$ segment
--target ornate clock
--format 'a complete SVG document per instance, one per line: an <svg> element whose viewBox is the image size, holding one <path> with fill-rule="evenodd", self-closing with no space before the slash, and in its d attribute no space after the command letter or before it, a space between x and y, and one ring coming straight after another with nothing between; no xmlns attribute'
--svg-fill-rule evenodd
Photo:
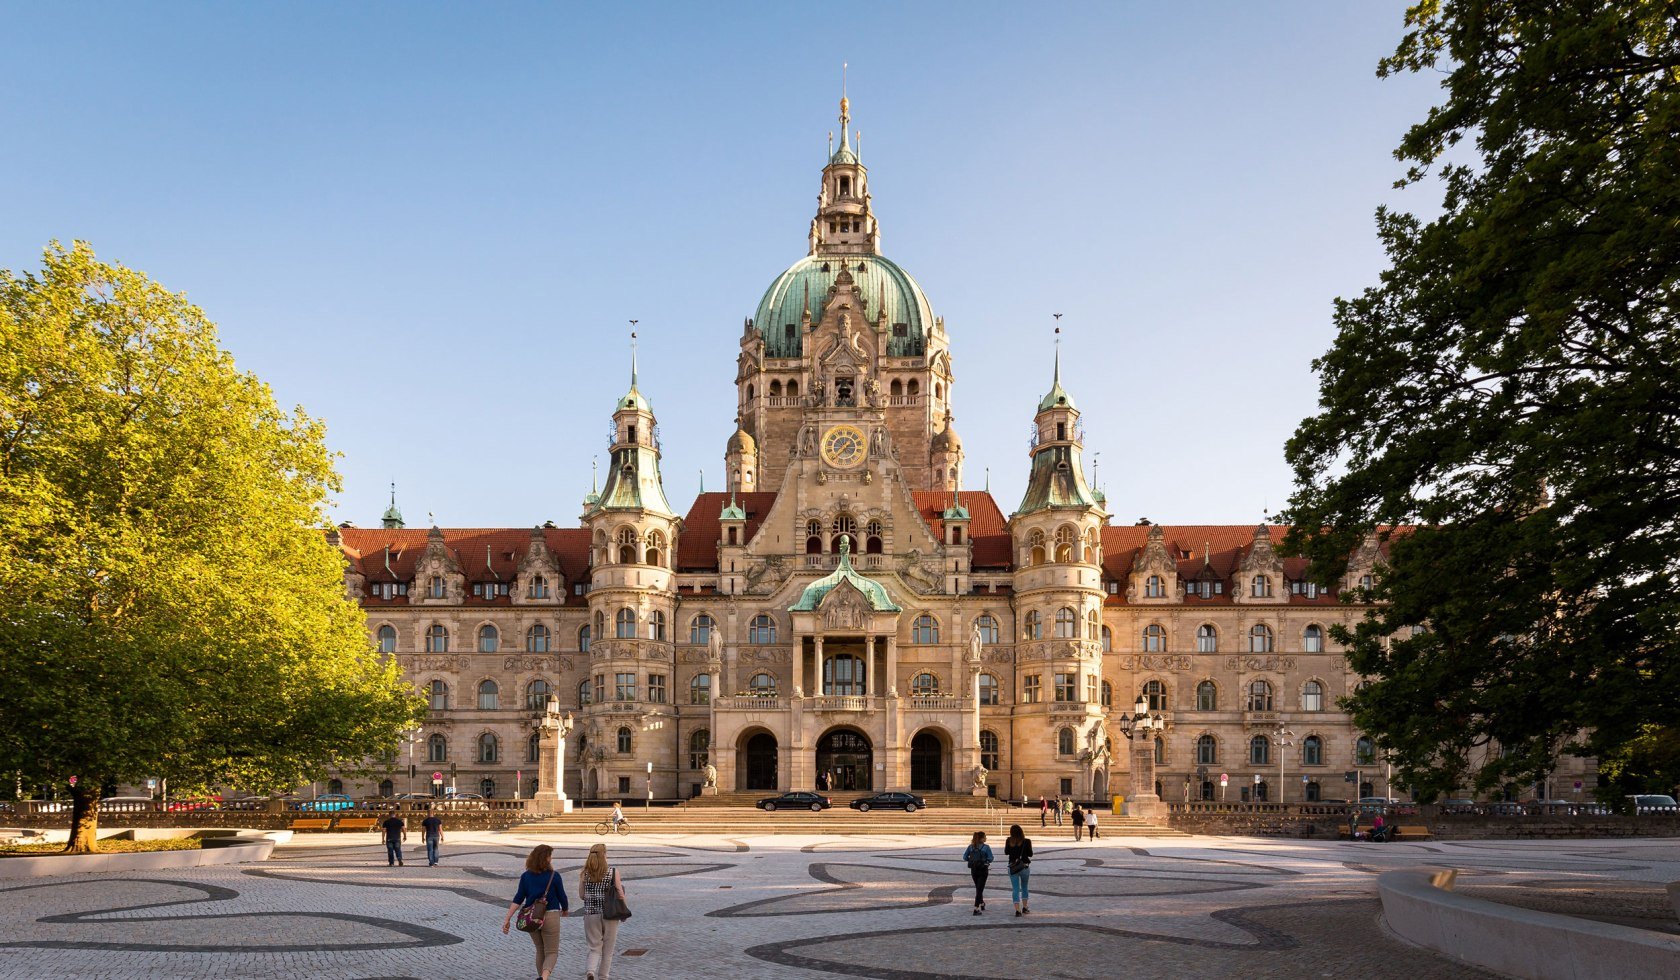
<svg viewBox="0 0 1680 980"><path fill-rule="evenodd" d="M854 426L842 424L831 428L824 434L821 444L822 457L829 465L839 468L848 468L856 466L863 461L867 450L865 433Z"/></svg>

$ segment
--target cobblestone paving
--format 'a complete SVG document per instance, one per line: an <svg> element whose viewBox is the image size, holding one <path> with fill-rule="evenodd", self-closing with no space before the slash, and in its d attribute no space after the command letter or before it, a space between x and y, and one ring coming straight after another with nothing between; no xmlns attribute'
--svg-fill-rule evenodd
<svg viewBox="0 0 1680 980"><path fill-rule="evenodd" d="M872 977L908 980L973 977L1132 978L1239 975L1246 977L1478 977L1487 975L1403 944L1382 929L1374 875L1387 868L1424 864L1458 867L1461 891L1620 921L1645 917L1662 882L1680 879L1680 844L1664 841L1557 841L1373 844L1221 838L1042 841L1033 867L1031 915L1014 917L1001 858L987 888L988 912L972 916L972 883L959 858L963 840L931 837L719 837L644 835L607 843L623 872L635 917L621 928L614 977ZM386 867L382 848L365 838L309 836L277 849L269 863L152 874L118 873L32 880L0 886L0 978L108 977L393 978L521 977L533 974L529 939L498 929L524 855L538 838L516 831L450 834L441 866ZM571 892L592 836L548 837ZM582 922L568 919L562 929L559 977L582 976Z"/></svg>

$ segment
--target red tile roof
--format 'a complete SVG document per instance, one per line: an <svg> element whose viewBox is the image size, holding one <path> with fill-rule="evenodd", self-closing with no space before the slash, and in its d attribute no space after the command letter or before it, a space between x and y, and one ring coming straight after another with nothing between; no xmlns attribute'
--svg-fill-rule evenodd
<svg viewBox="0 0 1680 980"><path fill-rule="evenodd" d="M677 571L715 570L717 566L717 545L721 535L720 514L731 498L729 492L706 492L698 495L685 516L677 551ZM744 543L751 541L776 499L776 492L734 493L737 504L746 514Z"/></svg>
<svg viewBox="0 0 1680 980"><path fill-rule="evenodd" d="M1254 525L1162 525L1164 543L1177 562L1179 581L1197 580L1205 567L1227 584L1225 592L1208 599L1188 598L1186 603L1210 605L1231 604L1230 583L1244 559L1252 549L1255 529ZM1104 577L1121 583L1119 595L1107 595L1105 605L1122 605L1126 603L1125 589L1134 564L1147 542L1151 525L1106 526L1101 529ZM1305 576L1309 563L1305 557L1281 556L1285 580L1297 580ZM1297 594L1289 597L1290 605L1337 605L1339 600L1332 594L1322 593L1313 600ZM1280 547L1290 528L1280 526L1268 526L1267 533L1274 547ZM1395 529L1402 534L1406 529Z"/></svg>
<svg viewBox="0 0 1680 980"><path fill-rule="evenodd" d="M475 599L471 594L472 582L512 582L531 545L531 529L514 528L441 528L444 543L468 581L467 604L509 604L509 598ZM429 529L339 528L340 548L349 562L371 582L411 582L417 562L426 554ZM582 528L543 528L543 540L555 558L565 582L565 603L584 604L585 597L572 595L571 584L588 580L589 531ZM406 605L406 599L383 600L367 598L369 605Z"/></svg>
<svg viewBox="0 0 1680 980"><path fill-rule="evenodd" d="M972 567L976 569L1001 569L1010 567L1013 551L1006 518L990 494L982 491L961 491L960 504L970 512L969 534L973 544ZM953 495L945 491L913 491L912 495L923 519L927 521L938 539L944 541L942 512L953 503Z"/></svg>

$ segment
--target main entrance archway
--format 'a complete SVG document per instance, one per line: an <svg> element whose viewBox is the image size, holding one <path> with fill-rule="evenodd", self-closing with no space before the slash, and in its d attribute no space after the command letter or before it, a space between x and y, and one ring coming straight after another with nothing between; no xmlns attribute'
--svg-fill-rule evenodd
<svg viewBox="0 0 1680 980"><path fill-rule="evenodd" d="M832 773L832 784L828 788L834 790L873 790L873 748L867 737L860 732L850 729L834 729L822 736L817 743L815 759L817 773Z"/></svg>
<svg viewBox="0 0 1680 980"><path fill-rule="evenodd" d="M945 748L943 740L931 730L925 730L912 737L910 754L911 788L917 791L937 791L945 789Z"/></svg>
<svg viewBox="0 0 1680 980"><path fill-rule="evenodd" d="M775 736L763 730L746 738L738 754L741 789L748 790L774 790L778 788L778 746Z"/></svg>

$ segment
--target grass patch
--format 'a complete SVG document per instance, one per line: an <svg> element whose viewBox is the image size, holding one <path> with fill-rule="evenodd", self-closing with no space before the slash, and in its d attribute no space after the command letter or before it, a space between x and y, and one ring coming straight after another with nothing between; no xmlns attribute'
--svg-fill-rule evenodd
<svg viewBox="0 0 1680 980"><path fill-rule="evenodd" d="M103 839L98 844L99 853L142 852L200 849L202 844L198 838L177 838L171 839L135 841L131 840ZM66 846L62 843L41 843L21 844L8 843L0 845L0 857L61 854Z"/></svg>

